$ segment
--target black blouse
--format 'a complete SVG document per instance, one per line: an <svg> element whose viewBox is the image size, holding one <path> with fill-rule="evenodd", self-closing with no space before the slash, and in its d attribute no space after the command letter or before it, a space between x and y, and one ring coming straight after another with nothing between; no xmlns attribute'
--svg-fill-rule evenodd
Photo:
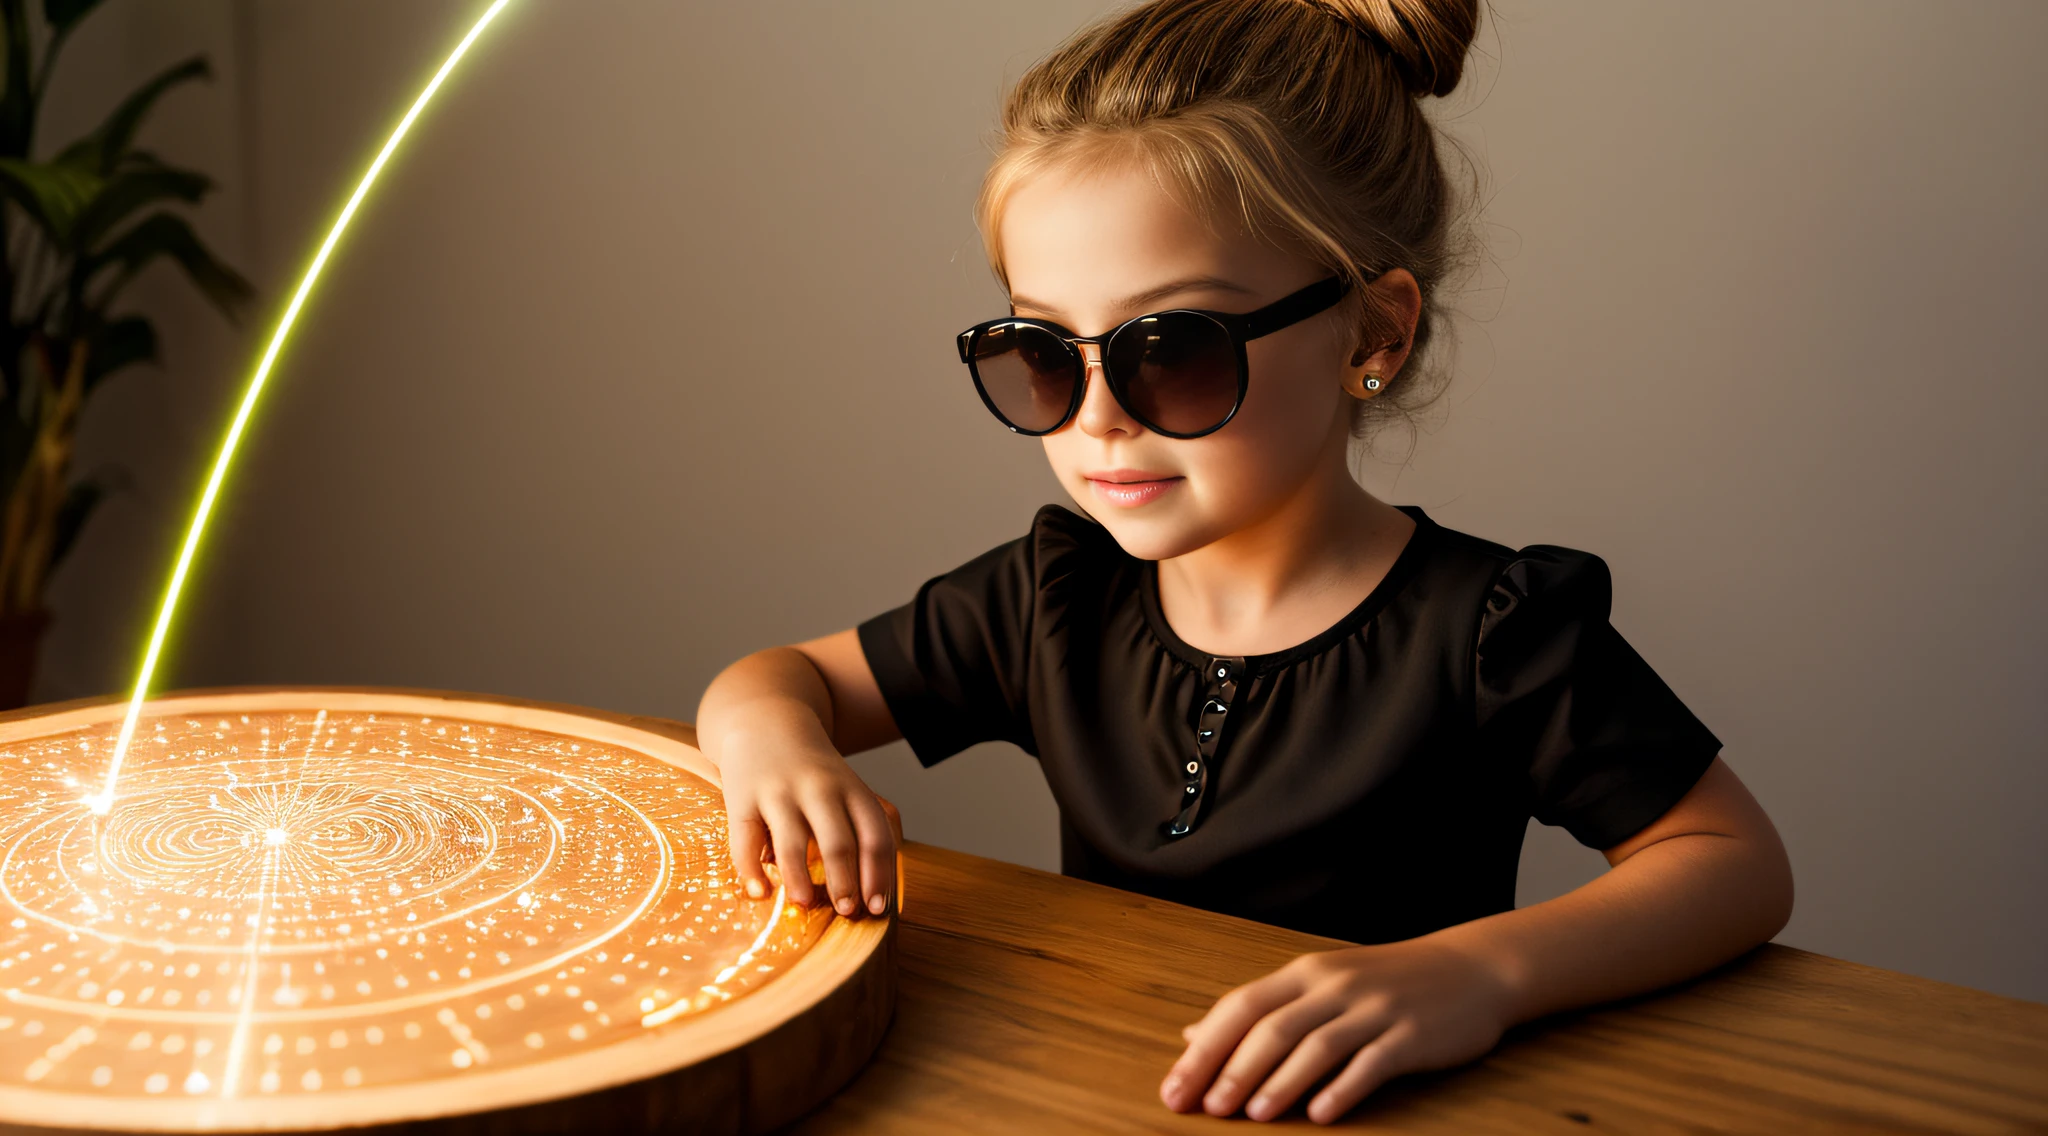
<svg viewBox="0 0 2048 1136"><path fill-rule="evenodd" d="M1416 506L1401 506L1417 527L1383 581L1336 625L1296 647L1255 657L1215 658L1187 646L1166 623L1158 600L1156 562L1133 558L1096 522L1050 504L1037 513L1030 532L924 584L911 602L861 623L857 636L898 728L926 767L980 741L1007 740L1037 757L1061 812L1062 873L1199 907L1361 943L1396 941L1513 907L1520 847L1530 815L1602 850L1637 833L1684 795L1716 756L1721 744L1608 623L1612 583L1605 562L1590 553L1540 543L1516 550L1437 525Z"/></svg>

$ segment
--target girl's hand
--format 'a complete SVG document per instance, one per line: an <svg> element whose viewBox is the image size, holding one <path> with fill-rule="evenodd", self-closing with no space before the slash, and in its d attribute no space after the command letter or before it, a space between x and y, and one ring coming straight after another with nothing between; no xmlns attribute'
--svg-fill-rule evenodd
<svg viewBox="0 0 2048 1136"><path fill-rule="evenodd" d="M1342 1069L1307 1105L1308 1118L1318 1123L1333 1123L1389 1078L1405 1073L1460 1064L1489 1052L1509 1024L1510 993L1504 980L1475 958L1426 939L1305 954L1271 974L1228 992L1203 1018L1182 1030L1189 1045L1161 1086L1161 1099L1176 1112L1200 1107L1212 1115L1227 1116L1244 1107L1247 1117L1264 1121L1281 1115L1313 1084L1331 1071Z"/></svg>
<svg viewBox="0 0 2048 1136"><path fill-rule="evenodd" d="M877 916L887 909L895 884L896 851L902 835L896 807L874 794L826 740L777 731L781 735L729 740L719 763L729 823L731 853L739 880L751 897L762 898L772 890L763 867L764 853L777 864L789 898L808 907L815 896L806 856L814 839L824 866L825 888L839 914L850 917L863 908Z"/></svg>

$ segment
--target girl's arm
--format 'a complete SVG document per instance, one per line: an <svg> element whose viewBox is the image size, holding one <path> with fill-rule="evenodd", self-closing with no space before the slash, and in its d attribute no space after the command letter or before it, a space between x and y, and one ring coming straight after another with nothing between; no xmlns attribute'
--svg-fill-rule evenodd
<svg viewBox="0 0 2048 1136"><path fill-rule="evenodd" d="M1278 1116L1322 1076L1340 1071L1307 1105L1310 1119L1328 1124L1393 1075L1463 1063L1490 1051L1506 1028L1559 1010L1620 998L1690 978L1767 940L1787 923L1794 892L1789 862L1774 826L1733 772L1718 757L1687 795L1643 831L1605 852L1612 869L1586 885L1546 902L1460 924L1402 942L1313 953L1226 995L1183 1033L1190 1043L1160 1088L1168 1107L1227 1115L1242 1107L1255 1120Z"/></svg>
<svg viewBox="0 0 2048 1136"><path fill-rule="evenodd" d="M852 915L861 905L877 915L885 910L894 887L896 839L894 809L871 792L841 756L878 746L900 737L852 628L819 639L753 653L730 665L713 680L700 702L696 724L700 749L719 771L728 813L732 856L739 879L753 898L767 894L768 882L762 866L764 850L771 850L790 898L806 906L813 901L813 887L805 864L809 843L815 838L824 865L826 890L841 915Z"/></svg>

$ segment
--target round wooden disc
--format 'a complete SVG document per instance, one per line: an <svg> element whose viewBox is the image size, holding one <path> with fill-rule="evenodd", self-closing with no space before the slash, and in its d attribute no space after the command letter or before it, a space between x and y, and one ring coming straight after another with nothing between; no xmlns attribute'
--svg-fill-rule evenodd
<svg viewBox="0 0 2048 1136"><path fill-rule="evenodd" d="M893 916L848 920L774 896L750 901L734 880L715 769L688 743L688 727L514 700L382 690L272 689L183 694L148 705L103 816L86 803L107 778L123 703L49 709L0 722L0 1125L99 1131L276 1131L407 1125L407 1130L759 1132L791 1120L843 1085L872 1056L894 1007Z"/></svg>

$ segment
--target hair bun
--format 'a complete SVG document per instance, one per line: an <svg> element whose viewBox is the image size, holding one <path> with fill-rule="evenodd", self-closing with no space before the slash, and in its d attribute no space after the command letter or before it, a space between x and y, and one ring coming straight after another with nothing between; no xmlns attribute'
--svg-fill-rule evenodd
<svg viewBox="0 0 2048 1136"><path fill-rule="evenodd" d="M1383 46L1393 58L1408 90L1418 98L1425 95L1446 96L1456 87L1479 20L1479 0L1309 0Z"/></svg>

